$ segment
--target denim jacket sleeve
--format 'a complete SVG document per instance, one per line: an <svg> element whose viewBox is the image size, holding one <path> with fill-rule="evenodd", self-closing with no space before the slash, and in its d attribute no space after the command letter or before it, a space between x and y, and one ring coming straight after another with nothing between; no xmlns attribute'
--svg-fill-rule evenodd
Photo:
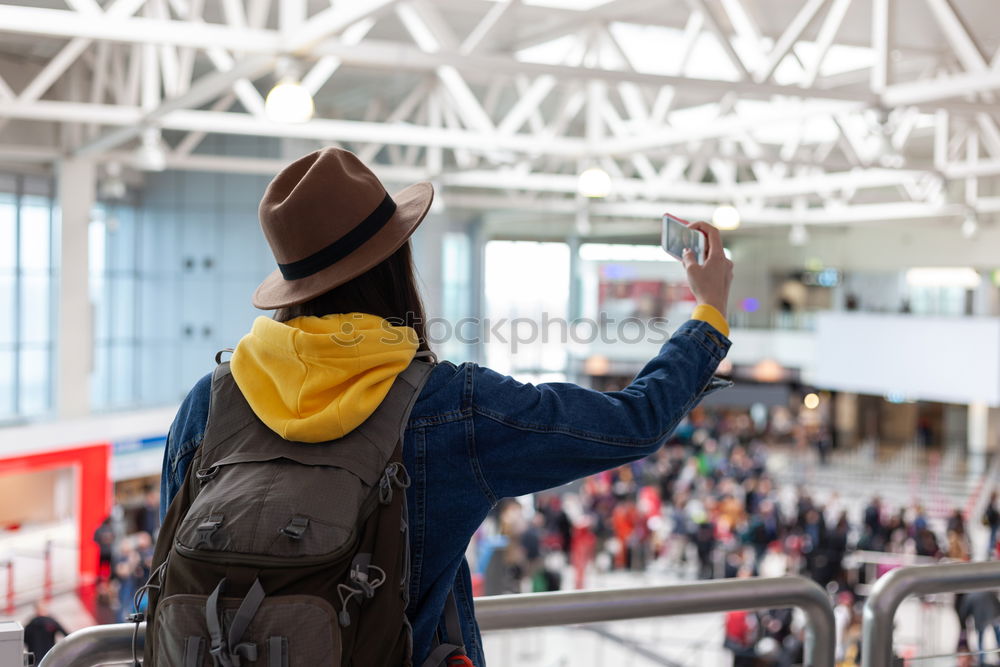
<svg viewBox="0 0 1000 667"><path fill-rule="evenodd" d="M171 501L182 485L188 466L203 438L208 417L209 401L211 390L211 374L208 374L196 383L181 405L168 432L161 477L160 512L161 522L164 517Z"/></svg>
<svg viewBox="0 0 1000 667"><path fill-rule="evenodd" d="M698 403L713 379L712 375L730 347L730 341L706 322L691 320L682 325L629 385L621 391L604 393L567 383L523 384L485 368L476 368L472 398L474 436L483 487L491 503L502 497L517 496L550 488L635 460L657 451L687 412Z"/></svg>

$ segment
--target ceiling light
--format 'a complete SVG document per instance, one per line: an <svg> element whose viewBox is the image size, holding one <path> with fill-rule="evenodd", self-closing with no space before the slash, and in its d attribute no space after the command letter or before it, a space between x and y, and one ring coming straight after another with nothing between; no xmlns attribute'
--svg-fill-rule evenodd
<svg viewBox="0 0 1000 667"><path fill-rule="evenodd" d="M134 155L134 166L139 169L149 171L163 171L166 167L167 156L162 144L160 130L156 128L147 128L142 131L141 142Z"/></svg>
<svg viewBox="0 0 1000 667"><path fill-rule="evenodd" d="M607 375L610 369L610 362L608 358L602 355L594 355L587 358L584 363L584 371L587 375L594 376L602 376Z"/></svg>
<svg viewBox="0 0 1000 667"><path fill-rule="evenodd" d="M121 163L115 162L111 162L106 165L106 177L100 182L99 191L100 198L104 200L121 200L125 198L127 194L127 187L122 177Z"/></svg>
<svg viewBox="0 0 1000 667"><path fill-rule="evenodd" d="M819 396L815 393L809 393L804 397L803 404L806 409L813 410L817 408L820 404L820 400Z"/></svg>
<svg viewBox="0 0 1000 667"><path fill-rule="evenodd" d="M712 218L712 224L720 230L733 230L739 227L741 221L739 211L734 207L730 205L720 205L714 210Z"/></svg>
<svg viewBox="0 0 1000 667"><path fill-rule="evenodd" d="M313 116L315 109L313 98L311 94L297 79L286 78L279 81L268 94L265 101L265 114L268 119L274 122L287 124L304 123L310 120Z"/></svg>
<svg viewBox="0 0 1000 667"><path fill-rule="evenodd" d="M789 243L794 246L803 246L809 242L809 234L804 224L800 223L796 223L791 226L789 234Z"/></svg>
<svg viewBox="0 0 1000 667"><path fill-rule="evenodd" d="M978 222L977 217L974 211L968 211L961 226L961 233L964 238L971 239L975 237L978 231Z"/></svg>
<svg viewBox="0 0 1000 667"><path fill-rule="evenodd" d="M782 381L785 376L785 370L777 361L768 358L760 361L751 368L751 376L755 381L765 383Z"/></svg>
<svg viewBox="0 0 1000 667"><path fill-rule="evenodd" d="M582 196L590 198L604 198L610 193L611 187L611 179L608 173L604 170L598 167L591 167L582 172L578 178L578 191Z"/></svg>

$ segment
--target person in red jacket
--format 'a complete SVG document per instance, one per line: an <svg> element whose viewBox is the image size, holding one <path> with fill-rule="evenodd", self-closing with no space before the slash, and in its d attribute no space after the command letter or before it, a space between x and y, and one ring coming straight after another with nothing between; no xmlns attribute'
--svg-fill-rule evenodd
<svg viewBox="0 0 1000 667"><path fill-rule="evenodd" d="M728 611L725 617L725 632L724 647L733 653L733 667L754 667L756 659L755 645L759 636L759 624L756 612L744 610ZM751 574L750 570L744 566L738 574L738 578L748 578Z"/></svg>
<svg viewBox="0 0 1000 667"><path fill-rule="evenodd" d="M593 558L596 546L596 538L589 517L584 517L574 526L571 539L570 557L575 576L574 586L578 590L585 588L585 575L587 566Z"/></svg>
<svg viewBox="0 0 1000 667"><path fill-rule="evenodd" d="M757 621L756 613L752 611L740 610L727 612L725 619L725 637L724 646L733 653L733 667L753 667L756 658L755 647L759 627Z"/></svg>

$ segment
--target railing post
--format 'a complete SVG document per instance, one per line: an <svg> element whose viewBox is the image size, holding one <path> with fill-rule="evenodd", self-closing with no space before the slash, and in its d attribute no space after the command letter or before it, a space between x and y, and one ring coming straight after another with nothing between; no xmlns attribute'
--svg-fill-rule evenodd
<svg viewBox="0 0 1000 667"><path fill-rule="evenodd" d="M99 625L75 631L68 637L57 643L42 660L39 667L95 667L101 665L118 664L132 661L132 640L135 627L131 622L121 624ZM136 638L136 651L140 657L144 649L145 623L141 623Z"/></svg>
<svg viewBox="0 0 1000 667"><path fill-rule="evenodd" d="M47 540L45 544L43 567L44 568L43 589L43 598L45 602L50 602L52 598L52 540Z"/></svg>
<svg viewBox="0 0 1000 667"><path fill-rule="evenodd" d="M8 615L13 615L15 608L15 593L14 570L14 562L12 558L5 563L7 571L6 609L5 610Z"/></svg>
<svg viewBox="0 0 1000 667"><path fill-rule="evenodd" d="M894 618L900 604L908 596L940 593L965 592L1000 588L1000 561L972 563L959 563L903 567L889 572L877 581L865 605L863 615L862 667L890 667L892 660Z"/></svg>

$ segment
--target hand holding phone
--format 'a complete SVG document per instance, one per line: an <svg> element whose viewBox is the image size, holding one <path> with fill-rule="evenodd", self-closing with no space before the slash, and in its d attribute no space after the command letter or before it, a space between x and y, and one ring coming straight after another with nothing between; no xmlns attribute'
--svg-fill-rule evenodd
<svg viewBox="0 0 1000 667"><path fill-rule="evenodd" d="M670 214L665 214L662 219L661 244L664 250L679 261L684 261L684 250L689 249L693 252L696 260L699 264L703 264L706 256L706 239L705 234L690 226L688 222Z"/></svg>
<svg viewBox="0 0 1000 667"><path fill-rule="evenodd" d="M662 243L664 250L682 261L686 270L689 283L698 303L714 306L725 317L733 271L733 264L725 255L719 231L711 225L705 222L687 223L681 219L667 214L663 219Z"/></svg>

